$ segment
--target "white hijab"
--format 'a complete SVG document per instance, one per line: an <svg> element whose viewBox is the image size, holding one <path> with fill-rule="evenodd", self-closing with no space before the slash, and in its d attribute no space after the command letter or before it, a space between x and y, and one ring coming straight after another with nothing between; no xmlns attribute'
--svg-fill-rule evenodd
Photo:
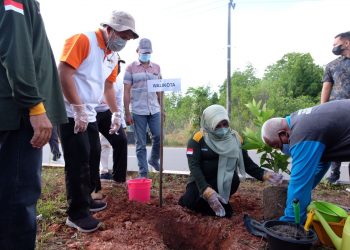
<svg viewBox="0 0 350 250"><path fill-rule="evenodd" d="M206 143L213 151L219 155L218 171L217 178L218 191L222 198L224 198L227 204L229 199L230 195L232 180L234 173L238 167L239 171L244 178L245 176L245 171L243 158L240 141L236 134L229 130L222 138L218 138L214 133L216 127L221 121L225 120L229 121L228 117L227 112L223 106L214 104L206 108L203 112L201 119L201 127L204 133L204 139Z"/></svg>

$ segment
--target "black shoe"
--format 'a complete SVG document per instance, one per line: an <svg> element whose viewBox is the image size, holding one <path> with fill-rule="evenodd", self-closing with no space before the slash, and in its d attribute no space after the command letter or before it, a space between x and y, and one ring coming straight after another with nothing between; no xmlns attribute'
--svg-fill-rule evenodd
<svg viewBox="0 0 350 250"><path fill-rule="evenodd" d="M52 160L54 161L58 161L60 159L61 155L59 152L58 154L54 154Z"/></svg>
<svg viewBox="0 0 350 250"><path fill-rule="evenodd" d="M66 220L66 225L70 227L76 228L78 231L87 233L95 231L101 226L101 224L98 220L93 217L89 215L87 217L75 220L73 220L68 217Z"/></svg>
<svg viewBox="0 0 350 250"><path fill-rule="evenodd" d="M110 181L113 179L111 174L108 172L106 173L104 173L100 174L100 178L101 182Z"/></svg>
<svg viewBox="0 0 350 250"><path fill-rule="evenodd" d="M152 166L156 171L159 171L160 167L159 161L154 161L150 159L148 160L148 164Z"/></svg>
<svg viewBox="0 0 350 250"><path fill-rule="evenodd" d="M339 181L340 175L340 173L336 173L332 172L330 176L327 178L328 182L334 184L338 179Z"/></svg>
<svg viewBox="0 0 350 250"><path fill-rule="evenodd" d="M105 202L93 200L90 202L90 206L89 208L90 212L96 212L104 210L107 206L107 203Z"/></svg>

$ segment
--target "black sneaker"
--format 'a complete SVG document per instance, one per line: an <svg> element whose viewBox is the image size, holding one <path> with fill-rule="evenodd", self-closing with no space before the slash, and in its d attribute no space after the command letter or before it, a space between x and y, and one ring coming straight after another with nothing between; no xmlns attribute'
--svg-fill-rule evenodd
<svg viewBox="0 0 350 250"><path fill-rule="evenodd" d="M106 173L104 173L100 174L100 178L101 182L110 181L112 180L112 175L108 172Z"/></svg>
<svg viewBox="0 0 350 250"><path fill-rule="evenodd" d="M75 228L79 231L82 232L87 233L95 231L101 226L101 222L96 219L90 215L87 217L75 220L73 220L68 217L66 220L66 225L70 227Z"/></svg>
<svg viewBox="0 0 350 250"><path fill-rule="evenodd" d="M340 173L331 172L331 175L328 177L327 178L328 182L334 184L338 179L339 181L340 175Z"/></svg>
<svg viewBox="0 0 350 250"><path fill-rule="evenodd" d="M92 212L96 212L104 210L107 206L107 203L102 201L100 201L92 200L90 203L89 210Z"/></svg>
<svg viewBox="0 0 350 250"><path fill-rule="evenodd" d="M60 160L61 155L59 152L58 154L54 154L52 160L54 161L58 161L59 158Z"/></svg>

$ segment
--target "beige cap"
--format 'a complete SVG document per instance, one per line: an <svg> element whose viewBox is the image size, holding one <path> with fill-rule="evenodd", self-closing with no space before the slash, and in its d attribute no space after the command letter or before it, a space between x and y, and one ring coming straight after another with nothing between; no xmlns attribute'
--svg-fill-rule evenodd
<svg viewBox="0 0 350 250"><path fill-rule="evenodd" d="M102 22L101 25L103 26L107 25L119 32L130 30L133 32L134 38L135 39L137 39L139 37L135 30L135 22L133 17L129 14L125 12L121 11L113 11L109 21L107 22Z"/></svg>

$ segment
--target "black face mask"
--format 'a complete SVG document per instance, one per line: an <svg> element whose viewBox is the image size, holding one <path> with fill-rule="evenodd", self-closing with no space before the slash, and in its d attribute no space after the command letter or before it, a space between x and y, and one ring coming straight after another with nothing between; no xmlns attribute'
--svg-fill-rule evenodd
<svg viewBox="0 0 350 250"><path fill-rule="evenodd" d="M333 54L337 55L341 55L341 54L345 49L340 47L343 45L339 45L335 47L332 49Z"/></svg>

